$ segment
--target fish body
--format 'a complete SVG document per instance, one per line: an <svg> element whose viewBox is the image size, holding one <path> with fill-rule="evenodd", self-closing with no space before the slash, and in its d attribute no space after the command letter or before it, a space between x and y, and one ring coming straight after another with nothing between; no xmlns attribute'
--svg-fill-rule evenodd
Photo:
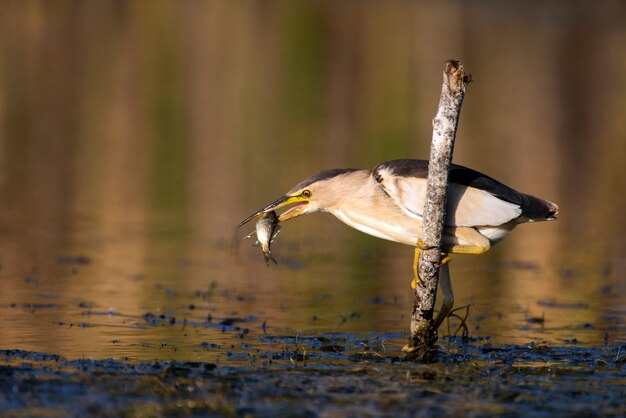
<svg viewBox="0 0 626 418"><path fill-rule="evenodd" d="M276 260L272 257L270 246L273 241L280 231L280 227L278 224L278 218L275 212L271 211L266 214L259 219L256 224L256 233L258 242L260 245L264 255L265 262L269 266L270 260L277 264Z"/></svg>

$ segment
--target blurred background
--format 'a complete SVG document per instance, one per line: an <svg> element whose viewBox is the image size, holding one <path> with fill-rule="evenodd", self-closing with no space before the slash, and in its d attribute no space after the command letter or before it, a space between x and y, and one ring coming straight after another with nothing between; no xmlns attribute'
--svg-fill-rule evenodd
<svg viewBox="0 0 626 418"><path fill-rule="evenodd" d="M259 249L240 239L251 230L235 230L241 219L282 195L300 180L326 168L369 167L394 158L428 158L432 120L437 106L444 60L458 58L473 76L462 112L453 161L490 175L517 189L559 203L559 221L522 226L485 256L458 256L451 264L457 306L471 304L471 335L506 342L542 340L558 344L575 341L592 344L625 339L626 291L626 4L621 1L468 2L372 1L14 1L0 0L0 348L32 349L69 355L157 357L150 344L169 340L181 353L198 342L231 338L200 326L193 336L176 327L144 327L142 315L159 312L202 321L234 315L250 319L255 330L265 321L268 332L304 331L405 334L411 307L410 283L413 249L360 234L326 214L305 217L286 224L273 248L280 265L266 269Z"/></svg>

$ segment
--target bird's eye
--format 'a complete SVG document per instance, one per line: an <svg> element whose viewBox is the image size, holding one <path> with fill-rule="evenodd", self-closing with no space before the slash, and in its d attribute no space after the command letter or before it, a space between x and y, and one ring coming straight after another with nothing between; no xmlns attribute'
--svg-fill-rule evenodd
<svg viewBox="0 0 626 418"><path fill-rule="evenodd" d="M306 198L310 198L312 195L311 191L307 189L308 190L304 190L301 194L302 197Z"/></svg>

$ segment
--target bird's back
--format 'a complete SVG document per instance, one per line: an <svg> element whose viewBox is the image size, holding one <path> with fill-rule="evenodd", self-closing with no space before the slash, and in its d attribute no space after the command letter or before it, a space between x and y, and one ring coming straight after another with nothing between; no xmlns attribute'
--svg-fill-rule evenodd
<svg viewBox="0 0 626 418"><path fill-rule="evenodd" d="M521 209L520 218L534 221L554 219L558 211L558 206L551 202L534 196L519 192L504 184L480 172L460 165L452 164L449 175L449 182L487 192L501 200L517 205ZM401 177L427 179L428 173L428 160L403 159L384 162L380 164L372 171L372 175L378 182L382 184L384 172L395 177Z"/></svg>

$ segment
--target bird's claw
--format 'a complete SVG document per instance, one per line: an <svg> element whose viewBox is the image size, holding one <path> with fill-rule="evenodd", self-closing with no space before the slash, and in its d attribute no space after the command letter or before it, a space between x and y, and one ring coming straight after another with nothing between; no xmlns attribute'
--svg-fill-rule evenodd
<svg viewBox="0 0 626 418"><path fill-rule="evenodd" d="M416 250L413 268L414 272L414 277L411 283L411 289L415 290L418 285L422 286L422 281L420 277L418 272L419 256L420 252L423 248L419 246L422 244L421 238L418 242L418 246ZM451 261L452 257L447 253L442 259L440 263L439 268L443 267Z"/></svg>
<svg viewBox="0 0 626 418"><path fill-rule="evenodd" d="M422 250L426 250L434 248L435 247L431 246L424 244L424 243L420 237L417 242L417 249Z"/></svg>
<svg viewBox="0 0 626 418"><path fill-rule="evenodd" d="M422 283L421 278L420 280L419 275L416 275L411 282L411 289L414 290L415 290L418 284L421 285Z"/></svg>

